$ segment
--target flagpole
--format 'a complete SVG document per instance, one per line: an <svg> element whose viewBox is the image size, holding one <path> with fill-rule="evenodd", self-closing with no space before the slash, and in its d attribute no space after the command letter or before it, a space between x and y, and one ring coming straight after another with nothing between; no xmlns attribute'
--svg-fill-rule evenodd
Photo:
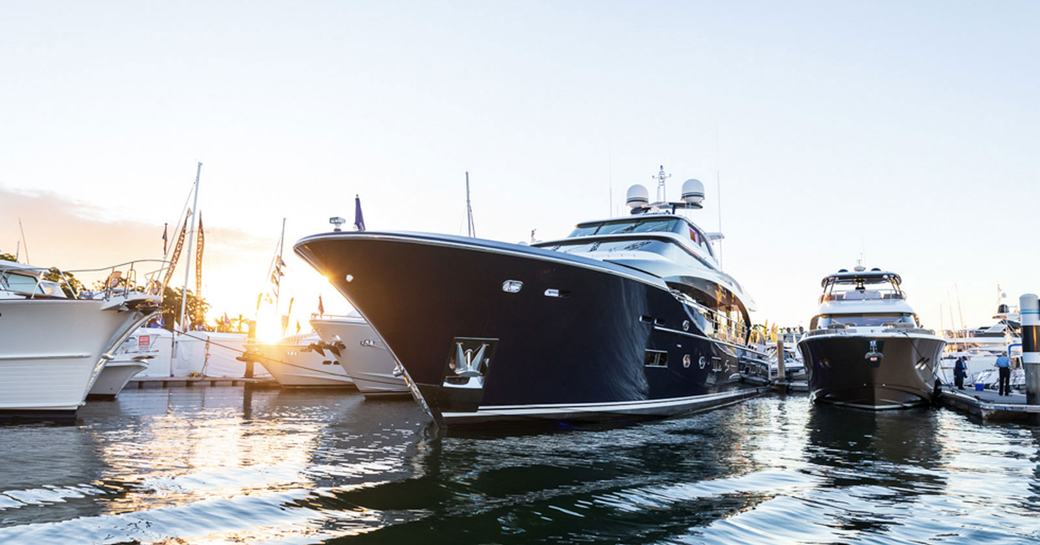
<svg viewBox="0 0 1040 545"><path fill-rule="evenodd" d="M472 210L470 198L470 193L469 174L467 170L465 173L466 187L466 197L467 219L467 233L470 238L475 238L475 226L473 220Z"/></svg>
<svg viewBox="0 0 1040 545"><path fill-rule="evenodd" d="M202 163L198 161L196 177L194 184L194 189L193 204L190 213L190 220L188 236L188 252L185 264L184 279L182 291L182 297L179 321L182 335L187 329L185 324L186 304L188 296L187 291L190 275L190 270L192 262L192 254L194 247L195 225L195 219L197 212L198 194Z"/></svg>

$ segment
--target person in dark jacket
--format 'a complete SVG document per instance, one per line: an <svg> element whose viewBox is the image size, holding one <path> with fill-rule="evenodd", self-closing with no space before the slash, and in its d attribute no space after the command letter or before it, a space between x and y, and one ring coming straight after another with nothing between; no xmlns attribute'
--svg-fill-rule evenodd
<svg viewBox="0 0 1040 545"><path fill-rule="evenodd" d="M963 356L959 356L956 361L953 370L955 386L960 390L964 390L964 380L966 376L966 358Z"/></svg>
<svg viewBox="0 0 1040 545"><path fill-rule="evenodd" d="M1010 358L1005 354L1001 354L997 359L995 365L998 369L999 373L999 395L1003 396L1010 395Z"/></svg>

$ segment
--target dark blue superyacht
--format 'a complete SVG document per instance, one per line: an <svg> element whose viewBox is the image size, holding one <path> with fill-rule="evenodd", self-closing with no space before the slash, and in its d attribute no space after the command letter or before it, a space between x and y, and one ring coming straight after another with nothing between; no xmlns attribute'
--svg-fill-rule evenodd
<svg viewBox="0 0 1040 545"><path fill-rule="evenodd" d="M475 424L513 420L596 421L638 417L662 417L724 406L758 393L767 379L768 363L749 344L749 302L737 281L721 271L710 241L722 235L706 233L678 211L701 208L703 185L695 179L684 183L682 201L666 202L661 169L657 202L649 203L647 188L634 185L628 192L632 216L582 223L565 239L522 245L445 235L392 232L335 232L305 237L294 246L297 253L328 278L377 331L403 367L413 393L437 421L450 424Z"/></svg>

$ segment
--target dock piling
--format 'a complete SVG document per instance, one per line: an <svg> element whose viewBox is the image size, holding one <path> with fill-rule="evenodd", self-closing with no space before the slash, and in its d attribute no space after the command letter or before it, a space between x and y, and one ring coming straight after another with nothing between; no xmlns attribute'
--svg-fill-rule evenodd
<svg viewBox="0 0 1040 545"><path fill-rule="evenodd" d="M786 381L787 379L786 375L784 351L784 342L782 338L778 338L776 346L777 348L777 381Z"/></svg>
<svg viewBox="0 0 1040 545"><path fill-rule="evenodd" d="M251 320L248 324L247 343L247 347L251 348L255 346L256 338L256 320ZM245 361L245 367L244 378L250 379L254 378L254 368L255 362L251 359Z"/></svg>
<svg viewBox="0 0 1040 545"><path fill-rule="evenodd" d="M1025 374L1026 396L1026 403L1032 405L1040 405L1040 303L1036 294L1025 294L1020 297L1020 312L1022 328L1022 346L1023 352L1022 361Z"/></svg>

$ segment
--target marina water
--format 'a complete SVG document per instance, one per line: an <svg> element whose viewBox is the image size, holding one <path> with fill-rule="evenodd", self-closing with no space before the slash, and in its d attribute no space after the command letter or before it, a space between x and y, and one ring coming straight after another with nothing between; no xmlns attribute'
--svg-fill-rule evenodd
<svg viewBox="0 0 1040 545"><path fill-rule="evenodd" d="M765 397L700 415L613 428L488 436L439 436L414 403L365 401L360 395L215 387L127 390L116 401L86 404L76 426L24 425L3 427L0 434L0 543L233 543L786 543L1034 543L1040 540L1040 431L1014 425L979 425L952 411L925 409L877 414L810 404L806 396Z"/></svg>

